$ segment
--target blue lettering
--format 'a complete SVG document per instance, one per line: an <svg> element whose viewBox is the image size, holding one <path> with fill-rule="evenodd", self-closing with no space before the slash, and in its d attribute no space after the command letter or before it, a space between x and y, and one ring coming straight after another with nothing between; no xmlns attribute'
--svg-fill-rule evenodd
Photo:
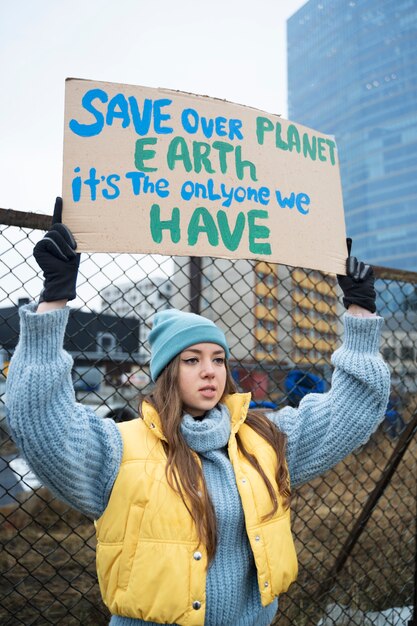
<svg viewBox="0 0 417 626"><path fill-rule="evenodd" d="M240 186L236 188L234 194L234 199L238 202L242 202L245 200L246 196L246 190L242 187Z"/></svg>
<svg viewBox="0 0 417 626"><path fill-rule="evenodd" d="M307 207L310 203L310 197L306 194L302 193L298 193L296 199L296 205L297 209L301 214L305 215L309 213L309 209L303 209L305 208L301 205L305 204Z"/></svg>
<svg viewBox="0 0 417 626"><path fill-rule="evenodd" d="M82 181L81 176L77 176L73 179L72 184L72 194L74 202L78 202L80 199L81 195L81 191ZM80 167L76 167L74 170L75 174L80 172Z"/></svg>
<svg viewBox="0 0 417 626"><path fill-rule="evenodd" d="M194 194L194 185L192 181L185 181L181 187L180 195L181 193L181 198L187 201L191 200Z"/></svg>
<svg viewBox="0 0 417 626"><path fill-rule="evenodd" d="M164 198L168 197L170 193L169 190L169 182L167 179L161 178L156 183L156 192L159 197Z"/></svg>
<svg viewBox="0 0 417 626"><path fill-rule="evenodd" d="M237 119L230 119L220 116L214 118L200 117L197 111L191 108L187 108L182 111L181 116L181 122L185 131L190 134L196 134L200 128L200 130L206 138L212 138L215 134L220 137L227 136L232 140L236 137L238 139L243 139L243 135L241 131L242 125L242 121ZM228 129L226 128L228 124Z"/></svg>
<svg viewBox="0 0 417 626"><path fill-rule="evenodd" d="M218 200L221 198L221 194L215 193L214 188L214 183L213 179L209 178L207 182L207 184L208 196L210 200Z"/></svg>
<svg viewBox="0 0 417 626"><path fill-rule="evenodd" d="M239 139L243 140L243 135L241 131L242 125L243 125L241 120L236 119L232 119L230 120L229 121L229 140L233 140L235 136Z"/></svg>
<svg viewBox="0 0 417 626"><path fill-rule="evenodd" d="M227 132L224 127L227 121L226 118L222 117L218 116L220 117L216 117L216 134L219 136L226 136ZM229 121L233 123L234 120Z"/></svg>
<svg viewBox="0 0 417 626"><path fill-rule="evenodd" d="M259 190L258 199L260 203L264 205L268 205L269 204L270 196L270 191L268 187L262 186Z"/></svg>
<svg viewBox="0 0 417 626"><path fill-rule="evenodd" d="M141 181L144 177L146 175L142 172L140 172L132 171L125 174L126 178L131 180L132 182L132 190L134 194L135 195L139 195L141 190Z"/></svg>
<svg viewBox="0 0 417 626"><path fill-rule="evenodd" d="M113 188L113 193L109 192L109 190L105 189L102 190L102 194L105 199L109 199L110 200L115 199L120 195L120 191L118 186L111 181L115 180L113 181L119 181L121 177L117 174L112 174L107 177L106 181L108 185L112 190Z"/></svg>
<svg viewBox="0 0 417 626"><path fill-rule="evenodd" d="M126 173L125 177L132 182L132 190L134 195L139 195L142 193L156 193L160 197L164 198L169 196L169 181L163 178L159 179L155 182L151 181L148 175L142 172L131 171Z"/></svg>
<svg viewBox="0 0 417 626"><path fill-rule="evenodd" d="M82 97L82 105L86 111L93 114L96 120L96 123L86 124L82 124L73 119L69 123L69 127L73 133L83 137L89 137L97 135L102 131L104 123L104 117L102 113L95 108L92 104L93 100L97 99L104 103L108 102L108 97L107 93L100 89L91 89Z"/></svg>
<svg viewBox="0 0 417 626"><path fill-rule="evenodd" d="M113 124L113 120L116 118L122 119L122 128L128 127L130 123L130 119L128 107L128 104L124 95L122 94L118 94L112 98L109 103L106 118L106 124L110 126Z"/></svg>
<svg viewBox="0 0 417 626"><path fill-rule="evenodd" d="M295 195L293 191L290 196L288 198L282 196L280 191L276 190L275 192L277 201L281 208L285 208L287 207L292 209L294 206L295 199Z"/></svg>
<svg viewBox="0 0 417 626"><path fill-rule="evenodd" d="M96 195L97 187L100 183L100 179L96 177L96 168L90 168L89 177L88 179L84 180L84 184L90 187L90 195L91 201L95 201L96 199Z"/></svg>
<svg viewBox="0 0 417 626"><path fill-rule="evenodd" d="M161 126L161 123L166 120L171 120L171 115L166 113L162 113L161 109L171 104L173 100L167 99L159 99L154 102L154 129L156 133L161 134L169 134L173 132L173 128L166 126Z"/></svg>
<svg viewBox="0 0 417 626"><path fill-rule="evenodd" d="M183 127L185 131L191 134L195 134L197 132L199 123L199 117L197 112L193 109L183 109L181 116L181 122Z"/></svg>
<svg viewBox="0 0 417 626"><path fill-rule="evenodd" d="M221 183L220 187L222 196L223 197L227 199L222 202L222 205L228 208L230 207L233 199L234 188L232 186L228 191L224 183Z"/></svg>
<svg viewBox="0 0 417 626"><path fill-rule="evenodd" d="M195 196L196 198L200 198L207 199L208 196L207 191L207 186L201 183L195 183Z"/></svg>
<svg viewBox="0 0 417 626"><path fill-rule="evenodd" d="M201 119L201 125L203 133L204 134L206 138L211 138L213 134L214 126L214 120L212 119L207 119L203 116Z"/></svg>
<svg viewBox="0 0 417 626"><path fill-rule="evenodd" d="M146 135L149 131L152 115L152 99L145 99L143 106L142 116L141 116L136 98L131 96L128 98L130 106L132 118L136 133L141 136Z"/></svg>

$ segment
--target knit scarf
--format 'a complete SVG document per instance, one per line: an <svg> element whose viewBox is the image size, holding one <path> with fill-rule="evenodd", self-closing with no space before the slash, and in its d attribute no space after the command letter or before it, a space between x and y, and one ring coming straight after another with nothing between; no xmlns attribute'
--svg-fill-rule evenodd
<svg viewBox="0 0 417 626"><path fill-rule="evenodd" d="M181 432L190 448L198 453L205 453L223 448L227 445L230 436L231 428L231 421L230 414L226 406L219 404L205 414L203 419L197 420L188 414L184 414L181 425Z"/></svg>

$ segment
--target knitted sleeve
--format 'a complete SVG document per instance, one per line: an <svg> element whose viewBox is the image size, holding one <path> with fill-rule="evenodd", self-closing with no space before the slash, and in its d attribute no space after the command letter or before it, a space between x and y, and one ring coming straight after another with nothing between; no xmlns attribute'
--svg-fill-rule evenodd
<svg viewBox="0 0 417 626"><path fill-rule="evenodd" d="M121 462L122 442L118 428L112 420L99 418L92 410L76 402L71 376L72 358L63 348L64 333L69 313L69 308L36 315L33 305L20 308L20 338L10 364L6 390L7 417L11 434L32 469L43 484L51 489L58 497L77 509L96 518L100 516L104 510Z"/></svg>
<svg viewBox="0 0 417 626"><path fill-rule="evenodd" d="M332 355L332 363L335 367L330 391L323 394L309 394L302 399L298 408L286 407L277 412L269 414L270 419L288 436L287 459L292 486L306 482L328 470L359 446L365 443L376 429L384 416L388 401L390 384L389 370L379 353L379 340L383 319L378 317L360 318L344 314L345 335L343 345Z"/></svg>

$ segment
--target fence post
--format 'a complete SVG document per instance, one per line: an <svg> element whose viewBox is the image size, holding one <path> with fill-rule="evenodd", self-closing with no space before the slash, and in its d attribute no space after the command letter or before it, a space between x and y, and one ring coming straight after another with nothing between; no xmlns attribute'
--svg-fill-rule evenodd
<svg viewBox="0 0 417 626"><path fill-rule="evenodd" d="M415 502L416 506L415 523L415 560L414 583L414 590L413 603L412 612L413 610L412 616L408 623L408 626L417 626L417 476L416 478L416 493Z"/></svg>
<svg viewBox="0 0 417 626"><path fill-rule="evenodd" d="M189 267L190 289L190 308L191 312L196 314L200 314L200 307L201 285L201 257L189 257Z"/></svg>

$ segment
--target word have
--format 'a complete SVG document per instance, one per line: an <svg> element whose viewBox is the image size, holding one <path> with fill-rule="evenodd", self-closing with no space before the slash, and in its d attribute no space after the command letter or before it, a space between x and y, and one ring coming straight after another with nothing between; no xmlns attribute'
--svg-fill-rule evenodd
<svg viewBox="0 0 417 626"><path fill-rule="evenodd" d="M269 216L267 211L258 209L251 210L246 213L238 212L234 224L229 223L230 218L224 210L218 210L215 219L208 209L204 207L198 207L193 212L186 228L188 245L192 247L197 245L200 236L204 236L212 247L218 247L220 240L229 251L235 251L241 243L245 229L250 253L258 255L271 255L271 246L269 242L261 241L269 238L270 230L265 224L258 224L258 220L265 220ZM181 213L178 207L173 208L169 219L161 219L161 207L157 204L153 204L150 211L150 225L151 235L154 242L160 244L163 239L163 231L168 231L172 242L176 244L180 242L182 235Z"/></svg>
<svg viewBox="0 0 417 626"><path fill-rule="evenodd" d="M266 133L270 133L275 131L275 147L282 150L291 152L295 150L299 155L302 151L303 156L316 162L317 156L320 161L326 162L330 160L331 165L336 165L335 154L336 145L334 141L323 137L311 136L305 131L301 136L297 127L293 124L289 124L285 131L280 122L273 123L270 119L263 117L257 117L256 122L256 130L257 140L259 145L264 145L265 137Z"/></svg>

